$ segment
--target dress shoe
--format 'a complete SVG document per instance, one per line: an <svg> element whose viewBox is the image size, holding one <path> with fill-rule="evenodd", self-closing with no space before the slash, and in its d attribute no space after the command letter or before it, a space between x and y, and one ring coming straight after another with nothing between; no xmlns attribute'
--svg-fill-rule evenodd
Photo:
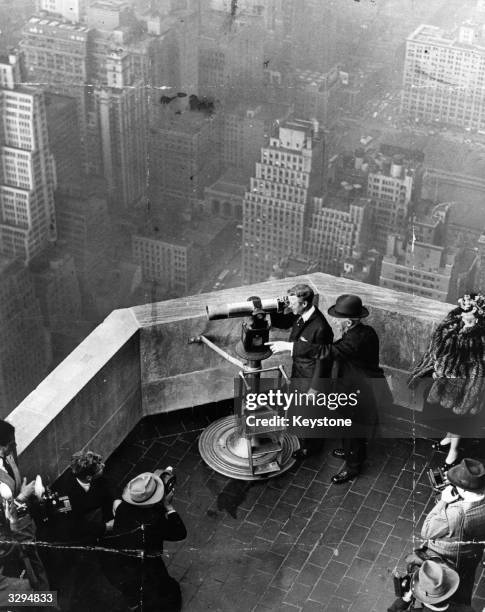
<svg viewBox="0 0 485 612"><path fill-rule="evenodd" d="M309 454L308 450L303 448L304 449L299 449L293 452L292 454L292 458L298 461L301 461L305 459L309 456Z"/></svg>
<svg viewBox="0 0 485 612"><path fill-rule="evenodd" d="M343 484L350 481L351 480L357 476L358 474L357 472L353 472L346 470L344 470L333 476L332 477L331 479L334 484Z"/></svg>
<svg viewBox="0 0 485 612"><path fill-rule="evenodd" d="M333 457L341 459L344 459L345 457L345 452L343 448L337 448L333 450L332 449L332 453Z"/></svg>

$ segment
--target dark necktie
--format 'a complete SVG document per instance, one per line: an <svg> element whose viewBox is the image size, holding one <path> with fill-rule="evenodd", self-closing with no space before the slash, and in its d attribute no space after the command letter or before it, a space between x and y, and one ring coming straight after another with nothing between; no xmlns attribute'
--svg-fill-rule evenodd
<svg viewBox="0 0 485 612"><path fill-rule="evenodd" d="M297 324L298 328L301 328L303 326L304 322L303 318L300 316L297 320Z"/></svg>

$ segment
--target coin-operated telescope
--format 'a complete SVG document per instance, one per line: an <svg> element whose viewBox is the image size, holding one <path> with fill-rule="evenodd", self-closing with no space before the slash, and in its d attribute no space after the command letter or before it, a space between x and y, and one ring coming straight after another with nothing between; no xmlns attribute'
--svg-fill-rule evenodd
<svg viewBox="0 0 485 612"><path fill-rule="evenodd" d="M232 318L248 317L248 321L243 323L241 329L241 341L235 351L242 356L258 360L268 358L272 354L265 345L269 340L270 325L266 315L273 313L283 312L289 305L288 296L264 299L252 295L245 301L206 307L207 316L209 320L218 320Z"/></svg>
<svg viewBox="0 0 485 612"><path fill-rule="evenodd" d="M247 418L250 413L261 417L260 421L270 423L271 417L278 416L278 409L269 407L261 401L261 406L250 406L246 399L259 394L262 389L287 387L289 380L282 364L262 368L262 361L271 357L272 353L268 346L271 325L267 314L285 313L290 304L288 296L263 299L253 295L245 301L205 307L209 322L234 318L247 318L242 322L240 339L235 346L235 352L242 361L227 352L204 335L191 338L189 343L201 343L240 369L235 380L235 406L234 415L224 417L210 424L199 437L199 449L202 457L209 466L220 473L233 478L248 480L270 477L289 469L294 462L292 455L299 445L297 438L286 432L286 425L280 423L255 426ZM260 377L264 372L265 378Z"/></svg>

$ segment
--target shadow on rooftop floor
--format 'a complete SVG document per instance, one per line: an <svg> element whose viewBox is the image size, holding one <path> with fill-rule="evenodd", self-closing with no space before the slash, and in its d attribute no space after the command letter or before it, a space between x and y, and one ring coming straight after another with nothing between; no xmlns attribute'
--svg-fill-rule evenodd
<svg viewBox="0 0 485 612"><path fill-rule="evenodd" d="M195 612L209 610L224 612L315 611L383 612L393 600L392 572L395 568L404 569L403 557L418 545L422 518L435 502L425 472L431 457L431 466L442 462L443 455L432 454L431 442L423 438L375 441L371 443L365 472L351 484L340 486L330 485L330 478L342 465L329 452L337 445L330 439L321 454L279 476L263 482L247 482L228 479L214 472L203 463L198 451L198 437L208 422L232 411L232 402L144 418L108 460L106 473L120 488L138 473L169 465L176 467L178 480L174 504L187 526L188 536L184 542L165 544L165 560L170 574L180 581L185 611ZM79 575L79 580L63 609L73 612L126 611L120 595L105 582L93 554L92 560ZM485 581L481 574L474 600L477 611L485 607Z"/></svg>

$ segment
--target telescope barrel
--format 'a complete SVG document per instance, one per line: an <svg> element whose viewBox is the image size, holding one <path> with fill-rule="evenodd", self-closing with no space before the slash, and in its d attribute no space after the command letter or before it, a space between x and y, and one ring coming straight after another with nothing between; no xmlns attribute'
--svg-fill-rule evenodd
<svg viewBox="0 0 485 612"><path fill-rule="evenodd" d="M243 301L235 303L212 306L206 306L207 315L209 320L215 320L248 316L258 307L268 313L277 311L280 305L282 298L270 298L260 300L260 304L256 301Z"/></svg>

